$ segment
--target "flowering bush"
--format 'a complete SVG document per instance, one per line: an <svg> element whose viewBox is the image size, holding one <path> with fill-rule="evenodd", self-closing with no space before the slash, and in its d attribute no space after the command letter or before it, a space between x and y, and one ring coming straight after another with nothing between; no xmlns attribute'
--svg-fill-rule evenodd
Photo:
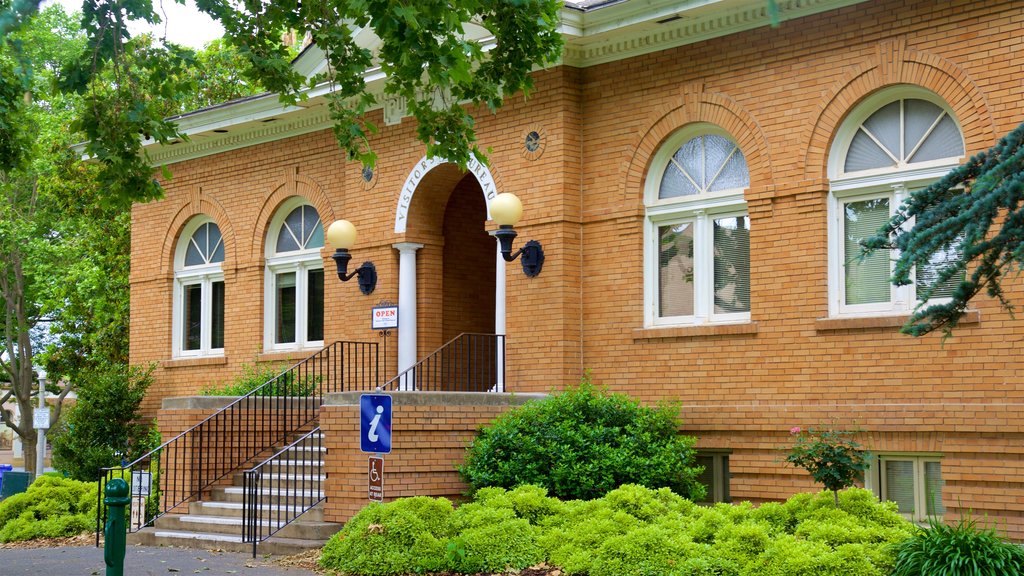
<svg viewBox="0 0 1024 576"><path fill-rule="evenodd" d="M790 450L786 460L789 464L807 470L815 481L834 493L836 506L838 507L838 491L853 486L855 481L861 480L868 467L867 454L858 443L852 439L854 432L828 429L811 429L804 430L799 427L793 427L789 433L796 438L796 443Z"/></svg>

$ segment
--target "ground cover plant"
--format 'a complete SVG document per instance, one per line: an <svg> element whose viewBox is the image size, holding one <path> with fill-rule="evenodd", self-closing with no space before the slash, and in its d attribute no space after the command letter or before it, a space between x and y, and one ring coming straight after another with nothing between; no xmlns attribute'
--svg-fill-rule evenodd
<svg viewBox="0 0 1024 576"><path fill-rule="evenodd" d="M949 525L932 520L928 529L922 530L909 539L899 544L896 553L896 564L893 576L916 576L922 574L938 576L1003 576L1024 574L1024 549L1015 544L1002 540L993 528L979 528L975 520L961 519L957 524Z"/></svg>
<svg viewBox="0 0 1024 576"><path fill-rule="evenodd" d="M97 486L95 482L82 482L48 474L37 478L25 492L11 496L0 502L0 542L20 541L41 538L56 538L76 535L94 529L97 503Z"/></svg>
<svg viewBox="0 0 1024 576"><path fill-rule="evenodd" d="M624 394L608 394L584 379L579 386L509 411L481 430L467 450L464 464L458 468L462 478L473 489L488 487L512 488L524 484L542 485L552 496L564 499L590 499L599 497L623 484L632 483L655 488L666 487L695 500L704 496L705 487L696 480L702 468L694 466L694 438L679 434L678 406L645 407Z"/></svg>
<svg viewBox="0 0 1024 576"><path fill-rule="evenodd" d="M359 512L324 548L321 565L340 574L374 576L436 572L472 574L527 568L545 562L567 575L608 576L888 576L895 566L894 544L910 538L918 529L901 517L892 503L879 503L871 492L857 488L841 492L837 509L831 493L800 494L783 503L698 506L667 489L653 489L627 484L598 499L563 501L548 496L543 488L525 485L510 491L500 488L483 488L475 493L472 501L456 508L445 498L418 497L371 505Z"/></svg>

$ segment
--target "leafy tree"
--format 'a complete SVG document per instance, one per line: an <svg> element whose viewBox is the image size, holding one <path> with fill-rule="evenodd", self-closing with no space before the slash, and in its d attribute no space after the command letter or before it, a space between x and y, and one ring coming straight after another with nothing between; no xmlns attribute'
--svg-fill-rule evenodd
<svg viewBox="0 0 1024 576"><path fill-rule="evenodd" d="M855 481L862 480L865 472L868 468L867 454L857 442L852 439L854 432L828 429L810 429L804 430L799 427L793 427L790 432L796 439L796 443L790 450L785 462L808 471L815 481L834 493L835 507L839 509L839 491L854 486Z"/></svg>
<svg viewBox="0 0 1024 576"><path fill-rule="evenodd" d="M971 299L983 292L998 300L1003 307L1012 313L1014 309L1002 288L1006 273L1021 269L1024 258L1024 148L1024 124L999 141L996 146L971 158L967 162L927 188L912 193L877 235L862 242L866 252L882 249L897 250L892 280L895 285L908 285L914 281L912 272L919 266L936 265L935 254L953 254L937 270L933 287L962 277L949 302L924 304L913 313L902 331L915 337L941 329L948 337L966 312ZM925 286L922 301L927 301L932 290Z"/></svg>
<svg viewBox="0 0 1024 576"><path fill-rule="evenodd" d="M403 98L419 124L417 133L431 155L442 156L464 166L472 154L485 158L476 145L471 109L483 106L497 111L506 96L531 89L531 70L558 60L563 42L558 31L560 0L426 0L410 4L379 0L291 0L237 3L226 0L199 0L198 7L225 26L227 42L249 62L244 78L279 94L283 102L293 103L302 98L304 89L327 81L335 90L327 97L336 138L349 157L370 165L376 161L367 140L376 129L364 115L378 100L367 88L363 73L374 64L387 74L383 96ZM165 119L162 101L181 101L189 91L190 80L185 71L192 63L192 52L166 42L132 46L126 23L131 21L160 22L151 0L84 0L81 22L88 40L76 60L63 67L58 79L61 90L82 95L86 104L73 127L83 132L86 153L100 164L97 177L110 199L144 201L161 196L142 146L143 139L167 142L183 137L173 122ZM322 76L306 79L291 68L292 48L281 38L285 30L307 37L326 53L330 70ZM40 0L0 0L0 34L22 28L37 9ZM376 54L356 44L355 35L368 27L383 41ZM16 104L19 91L6 81L0 91L0 117ZM466 30L480 28L495 39L490 48L466 39ZM0 156L7 157L16 151L0 148Z"/></svg>

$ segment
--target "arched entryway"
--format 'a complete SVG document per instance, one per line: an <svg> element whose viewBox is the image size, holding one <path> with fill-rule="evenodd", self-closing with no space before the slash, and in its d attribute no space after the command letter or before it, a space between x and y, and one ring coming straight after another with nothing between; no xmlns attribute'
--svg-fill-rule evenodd
<svg viewBox="0 0 1024 576"><path fill-rule="evenodd" d="M405 241L394 245L399 254L399 371L409 367L461 333L495 334L504 332L504 261L498 256L496 241L487 231L488 204L496 194L495 182L486 166L472 161L467 172L445 161L423 159L411 172L401 192L396 213L395 232L404 235Z"/></svg>

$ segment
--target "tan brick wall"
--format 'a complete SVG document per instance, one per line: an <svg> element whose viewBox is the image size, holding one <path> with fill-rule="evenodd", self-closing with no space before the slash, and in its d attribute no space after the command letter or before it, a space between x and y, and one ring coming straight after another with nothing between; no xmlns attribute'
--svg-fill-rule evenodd
<svg viewBox="0 0 1024 576"><path fill-rule="evenodd" d="M949 2L878 0L731 36L584 69L560 67L538 73L531 98L513 97L498 115L478 111L477 132L501 191L515 191L527 206L518 241L541 240L547 256L543 274L531 280L522 275L518 262L508 265L508 389L543 392L575 382L586 368L597 382L652 402L670 399L684 404L685 430L697 434L703 447L732 448L733 498L778 498L809 486L803 475L780 464L790 426L826 423L863 428L865 443L875 451L923 450L926 445L944 454L945 502L952 518L964 507L1006 523L1016 538L1024 538L1021 423L1024 419L1024 365L1016 353L1024 328L986 298L976 301L979 321L959 327L953 339L903 337L891 322L827 322L827 288L826 155L842 118L864 97L889 85L912 84L934 91L949 103L963 128L968 155L985 149L1023 120L1020 52L1023 47L1024 7L1019 2ZM400 187L423 152L410 119L384 129L371 143L381 159L374 187L365 188L356 165L345 161L327 130L173 165L165 200L135 207L133 214L132 362L162 362L146 411L153 413L161 398L192 393L210 380L224 379L262 351L263 237L274 208L292 193L310 197L326 222L344 216L361 228L354 258L374 260L381 278L370 298L328 276L326 339L377 340L368 325L369 308L381 299L398 300L397 256L392 242L419 242L419 336L421 357L444 338L444 261L451 257L442 224L444 209L459 174L432 173L414 197L407 234L392 233ZM678 329L656 332L643 329L643 185L652 154L674 130L695 121L717 123L738 141L750 165L752 327ZM197 212L214 216L226 236L226 360L170 362L172 247L183 223ZM522 152L523 137L535 128L545 133L545 152L534 160ZM1011 281L1010 298L1024 299L1019 279ZM344 474L364 474L365 463Z"/></svg>

